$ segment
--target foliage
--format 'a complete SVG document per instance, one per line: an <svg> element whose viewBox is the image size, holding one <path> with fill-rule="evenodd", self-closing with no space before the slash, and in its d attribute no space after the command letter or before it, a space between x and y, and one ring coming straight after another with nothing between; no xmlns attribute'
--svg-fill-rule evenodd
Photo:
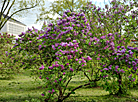
<svg viewBox="0 0 138 102"><path fill-rule="evenodd" d="M135 81L138 74L137 67L138 69L138 60L137 58L138 48L133 46L128 46L129 41L134 35L128 33L134 31L128 25L132 24L137 25L136 19L133 19L132 15L125 15L129 10L124 3L114 0L110 2L112 3L111 8L106 7L107 11L109 9L110 13L101 9L100 7L96 8L93 4L89 3L88 6L78 12L72 12L68 10L64 12L62 17L55 23L49 23L48 27L43 26L43 29L40 31L36 31L36 29L28 29L28 31L24 32L20 35L21 39L17 39L16 44L12 50L20 49L19 53L27 52L29 56L27 57L32 60L32 62L26 62L30 64L26 68L32 68L33 64L33 58L39 62L35 64L37 69L39 67L40 80L41 78L45 82L44 86L46 89L42 96L46 97L45 101L55 101L60 102L68 98L71 94L75 94L75 90L79 89L83 87L91 85L95 82L101 79L105 82L103 86L110 94L114 94L118 95L127 93L128 87L126 83L131 84ZM85 84L78 86L75 88L69 88L68 85L71 81L79 72L83 73L88 80ZM123 23L125 27L127 27L129 31L124 31L124 35L122 36L123 27L120 27ZM92 61L96 60L97 64L97 67L93 67L96 63ZM127 17L125 22L122 17ZM121 15L118 14L124 15L120 18L117 18ZM111 84L113 81L114 85L112 87ZM130 7L136 5L130 5ZM113 22L112 24L109 22ZM113 24L115 27L111 25ZM128 22L128 24L125 23Z"/></svg>
<svg viewBox="0 0 138 102"><path fill-rule="evenodd" d="M47 20L49 23L49 21L51 22L55 22L57 19L56 17L56 20L52 17L50 17L50 15L55 16L59 15L57 16L61 17L63 15L64 11L69 10L72 12L80 11L78 10L80 9L82 5L86 6L88 1L89 0L57 0L52 2L51 2L49 7L48 8L44 6L39 9L41 13L38 15L37 16L37 20L35 21L40 21Z"/></svg>
<svg viewBox="0 0 138 102"><path fill-rule="evenodd" d="M13 62L13 58L9 58L8 55L12 54L10 52L10 50L14 44L13 45L14 37L15 36L6 33L2 34L0 32L0 77L3 78L10 78L11 76L12 75L19 71L18 68L18 66ZM19 57L18 58L19 60Z"/></svg>

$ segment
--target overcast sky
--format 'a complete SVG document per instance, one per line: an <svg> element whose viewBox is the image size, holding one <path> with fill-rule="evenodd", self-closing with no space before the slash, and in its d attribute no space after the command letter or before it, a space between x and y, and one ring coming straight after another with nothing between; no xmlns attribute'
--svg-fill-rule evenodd
<svg viewBox="0 0 138 102"><path fill-rule="evenodd" d="M29 14L25 17L19 18L21 17L15 18L18 20L27 25L27 29L29 28L33 28L31 27L33 26L38 29L41 29L43 22L38 22L36 25L35 22L37 18L37 17L35 13L36 13L38 12L35 12L34 14L33 12L30 16ZM104 7L104 0L89 0L94 2L91 2L95 4L98 6L103 7ZM56 0L54 0L47 0L46 6L48 7L51 1L52 2ZM110 2L108 1L110 0L105 0L106 3ZM51 16L52 16L52 15L51 14Z"/></svg>

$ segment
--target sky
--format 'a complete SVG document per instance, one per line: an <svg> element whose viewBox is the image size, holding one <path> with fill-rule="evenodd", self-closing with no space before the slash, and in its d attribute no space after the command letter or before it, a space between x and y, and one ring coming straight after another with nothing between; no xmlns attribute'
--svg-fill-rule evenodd
<svg viewBox="0 0 138 102"><path fill-rule="evenodd" d="M31 28L33 27L31 26L33 26L38 29L40 30L42 26L43 22L44 21L36 23L35 22L37 18L36 14L37 13L39 12L35 12L35 13L33 13L29 15L29 14L25 17L20 17L14 18L20 21L26 25L27 25L26 29ZM104 7L104 0L89 0L94 2L91 3L97 4L95 5L102 7L100 8ZM50 2L56 1L54 0L47 0L46 6L48 7L50 4ZM110 2L108 1L110 0L105 0L106 3ZM57 15L53 18L57 18L55 17L59 15ZM51 16L52 16L52 15L51 14Z"/></svg>

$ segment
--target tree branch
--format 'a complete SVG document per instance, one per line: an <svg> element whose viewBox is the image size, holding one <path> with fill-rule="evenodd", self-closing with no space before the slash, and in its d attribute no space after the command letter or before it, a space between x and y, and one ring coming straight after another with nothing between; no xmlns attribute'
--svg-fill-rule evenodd
<svg viewBox="0 0 138 102"><path fill-rule="evenodd" d="M91 84L92 83L86 83L88 84L81 85L71 90L71 92L70 92L65 96L64 96L63 100L69 97L72 93L73 92L78 89L84 87L82 86L87 86ZM100 79L92 80L93 81L95 82L100 80L101 79L101 75L99 78Z"/></svg>
<svg viewBox="0 0 138 102"><path fill-rule="evenodd" d="M15 0L14 0L10 6L7 12L7 13L4 18L6 19L8 17L8 19L7 20L0 23L0 31L2 28L10 18L8 16L9 12L10 12L11 8L15 2ZM6 5L6 7L7 7L7 6ZM3 12L2 13L3 15Z"/></svg>
<svg viewBox="0 0 138 102"><path fill-rule="evenodd" d="M3 15L5 11L9 5L10 0L8 0L8 2L5 8L2 13Z"/></svg>
<svg viewBox="0 0 138 102"><path fill-rule="evenodd" d="M85 71L84 74L88 79L91 83L91 80L86 73Z"/></svg>
<svg viewBox="0 0 138 102"><path fill-rule="evenodd" d="M67 87L72 78L72 76L68 81L65 87L66 87ZM64 95L66 89L66 88L65 88L63 92Z"/></svg>
<svg viewBox="0 0 138 102"><path fill-rule="evenodd" d="M3 12L2 14L6 1L7 0L4 0L4 2L1 9L0 16L0 21L2 16Z"/></svg>
<svg viewBox="0 0 138 102"><path fill-rule="evenodd" d="M6 23L14 15L15 15L15 14L24 10L30 9L33 8L37 6L37 4L31 7L25 8L16 11L10 17L7 18L7 20L2 24L2 26L0 26L0 31ZM0 25L1 25L1 24Z"/></svg>

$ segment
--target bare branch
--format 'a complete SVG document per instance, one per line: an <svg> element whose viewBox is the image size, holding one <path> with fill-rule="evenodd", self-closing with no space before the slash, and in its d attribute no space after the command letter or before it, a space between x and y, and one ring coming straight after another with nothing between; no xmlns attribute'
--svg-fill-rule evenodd
<svg viewBox="0 0 138 102"><path fill-rule="evenodd" d="M7 18L12 6L14 5L15 1L16 0L14 0L8 10L7 13L4 18ZM8 18L5 22L1 22L0 24L1 26L0 27L0 31L2 28L10 18ZM7 7L7 6L6 5L6 7ZM3 15L3 12L2 13ZM3 24L2 25L2 23L3 23Z"/></svg>
<svg viewBox="0 0 138 102"><path fill-rule="evenodd" d="M0 27L1 30L3 27L10 18L17 13L22 11L25 10L33 8L37 6L37 4L31 7L21 9L14 12L11 16L7 18L3 24L1 23L0 25L3 25L1 26Z"/></svg>
<svg viewBox="0 0 138 102"><path fill-rule="evenodd" d="M86 86L90 85L92 83L86 83L88 84L81 85L71 90L71 92L70 92L65 96L64 96L63 100L69 97L72 93L73 92L78 89L83 87ZM100 75L99 79L91 80L94 82L98 81L102 78L101 77Z"/></svg>
<svg viewBox="0 0 138 102"><path fill-rule="evenodd" d="M8 2L5 8L2 13L3 15L9 5L10 1L11 0L8 0Z"/></svg>
<svg viewBox="0 0 138 102"><path fill-rule="evenodd" d="M5 16L6 19L11 9L15 2L15 0L14 0L10 6L8 10L6 15Z"/></svg>
<svg viewBox="0 0 138 102"><path fill-rule="evenodd" d="M0 15L0 19L1 19L3 12L2 14L6 1L7 0L4 0L4 2L1 9Z"/></svg>
<svg viewBox="0 0 138 102"><path fill-rule="evenodd" d="M68 81L65 87L66 87L67 87L72 78L72 76ZM65 88L63 92L64 95L66 89L66 88Z"/></svg>
<svg viewBox="0 0 138 102"><path fill-rule="evenodd" d="M84 74L88 79L91 83L91 80L86 73L85 71Z"/></svg>

